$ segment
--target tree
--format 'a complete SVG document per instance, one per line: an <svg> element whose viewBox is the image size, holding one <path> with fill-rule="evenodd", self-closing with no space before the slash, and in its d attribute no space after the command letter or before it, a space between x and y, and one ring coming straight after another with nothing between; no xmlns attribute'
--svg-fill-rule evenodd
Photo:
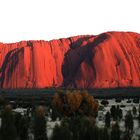
<svg viewBox="0 0 140 140"><path fill-rule="evenodd" d="M68 106L69 106L69 111L68 109L70 115L71 114L72 114L76 112L79 108L81 104L83 96L82 98L82 96L79 92L75 93L70 92L66 94L66 98Z"/></svg>
<svg viewBox="0 0 140 140"><path fill-rule="evenodd" d="M138 109L139 115L140 113L140 103Z"/></svg>
<svg viewBox="0 0 140 140"><path fill-rule="evenodd" d="M112 118L114 119L112 120L116 120L117 118L116 107L113 105L112 105L110 110Z"/></svg>
<svg viewBox="0 0 140 140"><path fill-rule="evenodd" d="M20 140L27 140L28 138L28 134L29 122L28 117L24 115L24 116L21 117L20 126Z"/></svg>
<svg viewBox="0 0 140 140"><path fill-rule="evenodd" d="M58 112L55 108L53 108L51 114L52 121L56 121L57 117L60 116Z"/></svg>
<svg viewBox="0 0 140 140"><path fill-rule="evenodd" d="M111 140L120 140L120 129L118 123L116 122L113 126L112 124L111 136Z"/></svg>
<svg viewBox="0 0 140 140"><path fill-rule="evenodd" d="M119 120L121 120L123 116L122 112L122 108L121 110L120 108L118 114Z"/></svg>
<svg viewBox="0 0 140 140"><path fill-rule="evenodd" d="M21 121L22 115L19 113L15 113L15 126L17 131L17 135L20 136L20 131L21 131L20 127L21 125Z"/></svg>
<svg viewBox="0 0 140 140"><path fill-rule="evenodd" d="M109 140L109 136L107 127L103 127L105 128L99 129L99 139L102 140Z"/></svg>
<svg viewBox="0 0 140 140"><path fill-rule="evenodd" d="M64 105L62 99L63 101L63 96L65 95L61 94L63 95L59 94L56 93L53 98L52 105L52 109L56 109L57 110L61 113L63 112L63 107Z"/></svg>
<svg viewBox="0 0 140 140"><path fill-rule="evenodd" d="M90 115L95 117L97 116L98 108L99 107L98 102L92 97L94 96L92 96L87 93L86 92L82 93L78 91L73 91L75 92L69 92L65 94L64 93L56 94L53 99L52 104L53 108L54 108L63 115L66 116L84 115Z"/></svg>
<svg viewBox="0 0 140 140"><path fill-rule="evenodd" d="M59 126L60 125L56 125L53 131L53 132L51 140L61 140L59 139L64 140L72 140L72 136L69 128L69 125L66 121L64 124L64 122Z"/></svg>
<svg viewBox="0 0 140 140"><path fill-rule="evenodd" d="M95 140L93 139L98 140L99 138L99 132L98 128L95 124L95 119L92 117L83 117L82 119L81 117L79 128L79 140L87 140L85 139L90 140Z"/></svg>
<svg viewBox="0 0 140 140"><path fill-rule="evenodd" d="M45 112L43 107L41 106L37 107L36 109L34 121L34 134L35 140L47 140L48 138L47 139L46 129L46 125Z"/></svg>
<svg viewBox="0 0 140 140"><path fill-rule="evenodd" d="M137 113L137 110L135 106L133 106L132 110L134 117Z"/></svg>
<svg viewBox="0 0 140 140"><path fill-rule="evenodd" d="M101 103L102 105L106 106L110 103L106 100L102 100Z"/></svg>
<svg viewBox="0 0 140 140"><path fill-rule="evenodd" d="M82 100L79 110L82 110L84 115L88 116L92 116L96 118L97 117L99 105L97 100L94 99L92 95L91 95L86 92L82 93L81 92L82 98L83 96Z"/></svg>
<svg viewBox="0 0 140 140"><path fill-rule="evenodd" d="M12 108L11 105L6 105L4 110L2 114L2 118L1 131L1 136L2 140L15 140L17 137L17 131L15 125L15 120L14 116L12 112Z"/></svg>
<svg viewBox="0 0 140 140"><path fill-rule="evenodd" d="M127 131L124 133L123 140L131 140L132 135Z"/></svg>
<svg viewBox="0 0 140 140"><path fill-rule="evenodd" d="M134 126L133 121L133 117L131 113L131 111L128 111L125 117L125 125L126 131L132 132L133 130L133 124Z"/></svg>
<svg viewBox="0 0 140 140"><path fill-rule="evenodd" d="M110 127L111 116L109 112L107 112L105 116L105 125L106 127Z"/></svg>
<svg viewBox="0 0 140 140"><path fill-rule="evenodd" d="M140 128L140 112L137 118L138 120L139 126Z"/></svg>
<svg viewBox="0 0 140 140"><path fill-rule="evenodd" d="M5 100L3 96L1 94L0 96L0 107L3 106L4 106L5 102Z"/></svg>

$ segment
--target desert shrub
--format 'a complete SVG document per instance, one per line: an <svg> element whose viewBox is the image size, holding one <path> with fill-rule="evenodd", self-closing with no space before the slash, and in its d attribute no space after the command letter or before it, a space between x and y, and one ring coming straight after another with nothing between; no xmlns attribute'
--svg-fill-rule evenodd
<svg viewBox="0 0 140 140"><path fill-rule="evenodd" d="M70 118L71 117L63 118L63 119L60 125L61 126L57 125L56 125L53 131L52 140L60 140L58 139L64 140L62 139L67 140L84 140L86 139L91 140L93 139L98 140L99 137L98 128L95 124L95 120L94 117L88 117L86 116L82 117L76 116L78 117L74 117Z"/></svg>
<svg viewBox="0 0 140 140"><path fill-rule="evenodd" d="M56 109L52 109L52 111L51 115L52 121L56 121L56 120L58 116L57 110Z"/></svg>
<svg viewBox="0 0 140 140"><path fill-rule="evenodd" d="M20 126L20 140L28 140L28 131L29 125L29 121L28 117L24 115L24 116L21 117Z"/></svg>
<svg viewBox="0 0 140 140"><path fill-rule="evenodd" d="M120 133L121 133L118 123L116 121L116 123L112 125L111 136L111 140L120 140Z"/></svg>
<svg viewBox="0 0 140 140"><path fill-rule="evenodd" d="M64 140L72 140L72 136L69 128L69 125L66 121L64 124L64 122L59 126L60 125L56 125L53 131L53 132L51 140L61 140L59 139Z"/></svg>
<svg viewBox="0 0 140 140"><path fill-rule="evenodd" d="M99 140L109 140L109 136L107 127L103 128L100 128L99 131Z"/></svg>
<svg viewBox="0 0 140 140"><path fill-rule="evenodd" d="M1 94L0 97L0 107L4 105L5 104L5 100L3 96Z"/></svg>
<svg viewBox="0 0 140 140"><path fill-rule="evenodd" d="M138 119L139 126L140 128L140 114L139 112L137 119Z"/></svg>
<svg viewBox="0 0 140 140"><path fill-rule="evenodd" d="M100 105L98 109L99 110L103 111L104 110L104 106L102 105Z"/></svg>
<svg viewBox="0 0 140 140"><path fill-rule="evenodd" d="M106 106L110 103L106 100L102 100L101 103L102 105Z"/></svg>
<svg viewBox="0 0 140 140"><path fill-rule="evenodd" d="M116 103L121 103L121 99L116 99L116 101L115 99Z"/></svg>
<svg viewBox="0 0 140 140"><path fill-rule="evenodd" d="M16 112L15 115L15 125L17 132L18 137L20 135L20 131L21 121L22 115L21 114Z"/></svg>
<svg viewBox="0 0 140 140"><path fill-rule="evenodd" d="M135 98L134 100L133 98L133 103L137 103L138 105L139 101L139 98Z"/></svg>
<svg viewBox="0 0 140 140"><path fill-rule="evenodd" d="M132 102L129 98L127 101L127 103L131 103Z"/></svg>
<svg viewBox="0 0 140 140"><path fill-rule="evenodd" d="M81 126L80 125L80 121L81 117L77 116L75 117L67 117L63 118L62 123L63 123L67 122L69 125L69 130L71 131L72 135L72 140L79 140L79 131Z"/></svg>
<svg viewBox="0 0 140 140"><path fill-rule="evenodd" d="M11 105L7 105L2 113L2 117L0 118L2 118L1 131L1 139L4 140L15 140L17 137L17 132L15 124L15 121L14 114L13 114Z"/></svg>
<svg viewBox="0 0 140 140"><path fill-rule="evenodd" d="M98 131L99 133L98 128L95 124L95 119L92 117L84 117L80 119L80 123L79 127L80 125L79 130L79 140L86 140L84 139L93 140L91 139L95 140L94 139L98 140L99 138Z"/></svg>
<svg viewBox="0 0 140 140"><path fill-rule="evenodd" d="M105 116L105 125L107 128L110 127L111 117L110 113L108 111Z"/></svg>
<svg viewBox="0 0 140 140"><path fill-rule="evenodd" d="M137 110L135 106L134 105L132 109L133 115L136 115L137 114Z"/></svg>
<svg viewBox="0 0 140 140"><path fill-rule="evenodd" d="M112 105L110 109L111 115L114 121L115 120L117 119L117 110L115 105Z"/></svg>
<svg viewBox="0 0 140 140"><path fill-rule="evenodd" d="M47 140L46 128L46 124L45 113L44 108L42 106L38 106L40 107L37 107L35 112L34 125L33 123L34 127L34 132L35 140Z"/></svg>
<svg viewBox="0 0 140 140"><path fill-rule="evenodd" d="M128 111L125 117L125 125L126 131L128 131L132 132L133 130L134 122L133 121L133 117L131 113L131 111Z"/></svg>
<svg viewBox="0 0 140 140"><path fill-rule="evenodd" d="M66 116L72 116L83 115L90 116L90 115L95 117L97 116L98 108L98 102L93 98L94 97L90 95L86 92L82 93L78 91L73 91L75 92L67 92L66 94L62 93L56 94L53 99L52 103L52 107L54 108L63 115Z"/></svg>

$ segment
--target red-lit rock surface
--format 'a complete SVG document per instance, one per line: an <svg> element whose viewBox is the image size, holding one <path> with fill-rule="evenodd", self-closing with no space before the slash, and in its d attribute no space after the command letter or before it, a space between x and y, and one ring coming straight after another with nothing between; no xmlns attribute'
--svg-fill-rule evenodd
<svg viewBox="0 0 140 140"><path fill-rule="evenodd" d="M140 35L136 33L124 32L110 32L102 34L95 36L79 36L49 41L24 41L17 43L6 44L0 43L0 88L43 88L55 86L75 87L80 88L96 88L129 87L129 86L136 87L140 87Z"/></svg>

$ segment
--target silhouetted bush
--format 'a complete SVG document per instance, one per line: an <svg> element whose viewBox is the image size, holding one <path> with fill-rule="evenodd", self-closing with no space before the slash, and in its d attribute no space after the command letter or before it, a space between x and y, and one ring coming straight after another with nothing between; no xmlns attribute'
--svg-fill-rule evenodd
<svg viewBox="0 0 140 140"><path fill-rule="evenodd" d="M36 109L34 121L34 125L33 123L34 127L34 134L35 140L47 140L46 128L46 124L45 113L44 108L41 106L37 107Z"/></svg>
<svg viewBox="0 0 140 140"><path fill-rule="evenodd" d="M105 126L104 128L100 128L99 131L99 140L109 140L109 137L108 130Z"/></svg>
<svg viewBox="0 0 140 140"><path fill-rule="evenodd" d="M4 106L5 102L5 100L3 96L1 94L0 97L0 107Z"/></svg>
<svg viewBox="0 0 140 140"><path fill-rule="evenodd" d="M137 114L137 110L135 106L134 105L132 109L133 115L136 115Z"/></svg>
<svg viewBox="0 0 140 140"><path fill-rule="evenodd" d="M122 109L119 109L118 112L118 116L119 120L122 119L123 115L122 113Z"/></svg>
<svg viewBox="0 0 140 140"><path fill-rule="evenodd" d="M114 119L112 120L116 120L117 118L117 110L115 105L112 105L110 110L112 118Z"/></svg>
<svg viewBox="0 0 140 140"><path fill-rule="evenodd" d="M102 106L101 104L98 109L99 110L103 110L104 108L103 104Z"/></svg>
<svg viewBox="0 0 140 140"><path fill-rule="evenodd" d="M98 128L95 124L95 118L91 117L87 117L85 116L83 117L79 117L65 118L63 119L61 125L56 125L53 131L52 140L60 140L58 139L65 140L91 140L93 139L98 140L99 138L99 132Z"/></svg>
<svg viewBox="0 0 140 140"><path fill-rule="evenodd" d="M52 109L51 115L52 121L56 121L57 117L58 117L58 113L57 113L56 109Z"/></svg>
<svg viewBox="0 0 140 140"><path fill-rule="evenodd" d="M105 116L105 125L107 128L110 127L111 116L109 112L107 112Z"/></svg>
<svg viewBox="0 0 140 140"><path fill-rule="evenodd" d="M128 99L127 102L127 103L131 103L132 101Z"/></svg>
<svg viewBox="0 0 140 140"><path fill-rule="evenodd" d="M80 123L79 127L80 125L79 132L79 140L87 140L85 139L89 140L93 140L91 139L95 140L93 139L98 140L99 138L99 133L98 128L95 124L95 119L92 117L84 117L82 118L81 118Z"/></svg>
<svg viewBox="0 0 140 140"><path fill-rule="evenodd" d="M24 116L21 117L20 126L20 140L28 140L28 131L29 125L29 121L28 117L24 115ZM43 132L42 131L42 133L43 133ZM45 139L44 138L44 140L45 140Z"/></svg>
<svg viewBox="0 0 140 140"><path fill-rule="evenodd" d="M115 100L117 103L121 103L121 99L117 99Z"/></svg>
<svg viewBox="0 0 140 140"><path fill-rule="evenodd" d="M56 125L53 131L52 137L51 140L61 140L59 139L64 140L72 140L72 135L69 129L69 125L66 121L65 123L63 123L59 126L60 125Z"/></svg>
<svg viewBox="0 0 140 140"><path fill-rule="evenodd" d="M126 106L127 105L122 105L124 104L120 105L121 108L125 108Z"/></svg>
<svg viewBox="0 0 140 140"><path fill-rule="evenodd" d="M123 119L122 118L122 110L121 110L119 105L118 104L116 110L117 120Z"/></svg>
<svg viewBox="0 0 140 140"><path fill-rule="evenodd" d="M140 126L140 114L139 112L138 119L137 117L139 124L139 128Z"/></svg>
<svg viewBox="0 0 140 140"><path fill-rule="evenodd" d="M15 140L17 137L17 132L15 124L15 120L14 116L12 112L12 108L11 105L7 105L4 110L2 114L2 118L1 131L1 139L4 140Z"/></svg>
<svg viewBox="0 0 140 140"><path fill-rule="evenodd" d="M125 125L126 131L132 132L133 130L133 125L134 125L133 121L133 117L131 113L131 111L128 111L125 117Z"/></svg>
<svg viewBox="0 0 140 140"><path fill-rule="evenodd" d="M135 98L134 100L133 98L133 103L139 103L139 98Z"/></svg>
<svg viewBox="0 0 140 140"><path fill-rule="evenodd" d="M17 135L20 136L20 132L21 122L22 115L19 113L15 113L15 124L17 132Z"/></svg>
<svg viewBox="0 0 140 140"><path fill-rule="evenodd" d="M110 103L106 100L102 100L101 103L102 105L106 106Z"/></svg>
<svg viewBox="0 0 140 140"><path fill-rule="evenodd" d="M120 132L121 134L120 129L118 123L116 123L112 125L111 136L111 140L120 140Z"/></svg>

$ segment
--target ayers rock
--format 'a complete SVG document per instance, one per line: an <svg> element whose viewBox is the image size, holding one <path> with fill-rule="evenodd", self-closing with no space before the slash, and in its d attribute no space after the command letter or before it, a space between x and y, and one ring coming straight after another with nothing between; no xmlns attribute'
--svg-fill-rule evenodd
<svg viewBox="0 0 140 140"><path fill-rule="evenodd" d="M91 35L79 36L48 41L23 41L16 43L7 43L9 44L0 43L0 88L38 88L57 87L61 86L65 87L86 88L104 88L127 87L140 87L140 34L135 33L131 32L108 32L95 36Z"/></svg>

